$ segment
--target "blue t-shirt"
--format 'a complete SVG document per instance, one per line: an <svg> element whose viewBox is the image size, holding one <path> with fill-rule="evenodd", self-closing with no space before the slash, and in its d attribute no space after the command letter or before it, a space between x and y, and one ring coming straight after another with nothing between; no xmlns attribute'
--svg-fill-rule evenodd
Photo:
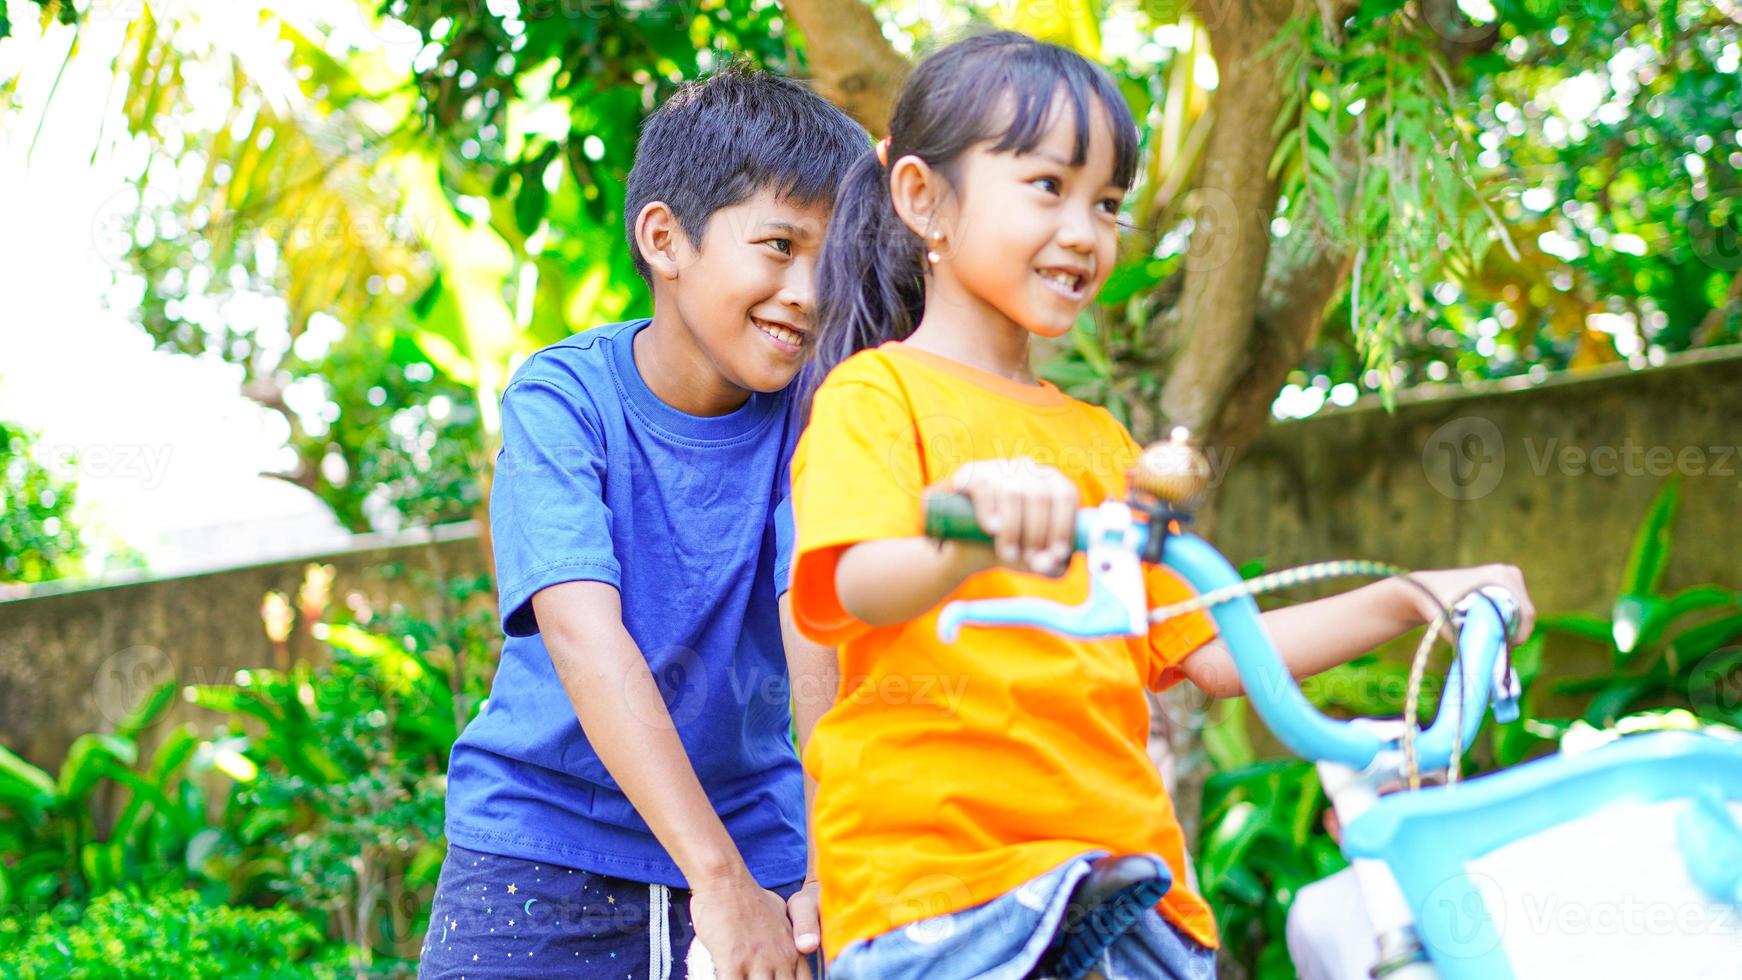
<svg viewBox="0 0 1742 980"><path fill-rule="evenodd" d="M756 879L767 888L799 880L805 873L803 776L791 741L788 679L776 601L788 580L791 543L787 468L796 433L787 392L753 394L741 408L721 417L696 417L670 407L650 391L633 362L633 337L651 321L639 320L591 329L538 352L517 371L502 398L502 437L490 507L501 615L507 636L489 702L454 745L448 778L447 836L471 849L681 888L687 882L589 745L538 629L530 597L547 586L580 579L609 583L620 590L624 625L646 656L700 782Z"/></svg>

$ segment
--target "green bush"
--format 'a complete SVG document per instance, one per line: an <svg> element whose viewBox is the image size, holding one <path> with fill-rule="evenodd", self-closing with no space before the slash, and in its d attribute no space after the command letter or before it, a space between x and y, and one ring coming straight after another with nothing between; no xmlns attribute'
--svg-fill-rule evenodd
<svg viewBox="0 0 1742 980"><path fill-rule="evenodd" d="M319 976L311 960L323 941L319 929L293 910L239 908L207 904L192 890L172 890L150 895L131 887L103 894L82 906L69 901L27 923L16 919L0 921L0 975L24 980L97 977L147 980L247 976L292 978Z"/></svg>
<svg viewBox="0 0 1742 980"><path fill-rule="evenodd" d="M139 751L140 734L158 721L173 699L174 687L166 685L156 691L109 734L86 734L73 741L58 771L51 774L0 746L0 907L47 909L63 901L79 902L127 882L149 882L180 869L189 844L206 826L205 802L196 782L203 765L195 732L186 724L170 731L147 759ZM99 827L93 813L93 802L105 791L124 791L124 801L110 826Z"/></svg>
<svg viewBox="0 0 1742 980"><path fill-rule="evenodd" d="M213 922L229 930L213 940L256 976L282 962L276 946L231 941L268 934L291 919L253 919L248 907L273 906L314 930L313 963L281 975L403 976L412 973L444 847L441 841L447 759L458 733L482 703L496 658L494 615L474 601L490 594L488 578L414 582L432 605L426 620L397 607L377 612L363 608L343 620L325 615L324 600L303 607L303 627L326 645L325 655L284 670L242 670L231 684L158 689L110 734L88 734L75 741L56 772L38 768L0 747L0 948L33 951L0 960L0 977L81 975L76 956L110 942L120 928L110 921L120 902L165 930L186 929L170 899L138 899L185 887L197 889ZM226 718L208 737L186 724L163 732L154 751L140 751L144 737L179 695ZM113 800L113 821L97 817L97 799ZM173 976L154 961L136 976Z"/></svg>
<svg viewBox="0 0 1742 980"><path fill-rule="evenodd" d="M225 883L231 904L286 903L318 919L332 944L327 952L348 976L392 977L413 974L442 857L447 761L456 737L485 698L488 671L496 664L494 615L474 601L491 593L488 578L415 582L434 607L428 620L398 608L304 623L327 650L317 663L299 662L286 671L261 669L238 672L234 684L193 686L184 691L189 701L228 717L210 744L234 781L215 828L189 848L188 864L209 881Z"/></svg>

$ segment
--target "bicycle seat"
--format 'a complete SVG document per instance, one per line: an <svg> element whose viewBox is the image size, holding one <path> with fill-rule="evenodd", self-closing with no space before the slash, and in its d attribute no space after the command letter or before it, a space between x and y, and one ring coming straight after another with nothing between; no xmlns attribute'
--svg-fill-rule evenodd
<svg viewBox="0 0 1742 980"><path fill-rule="evenodd" d="M1086 974L1107 948L1171 888L1172 878L1168 865L1149 854L1107 855L1092 861L1090 871L1073 888L1061 925L1030 977L1076 980Z"/></svg>

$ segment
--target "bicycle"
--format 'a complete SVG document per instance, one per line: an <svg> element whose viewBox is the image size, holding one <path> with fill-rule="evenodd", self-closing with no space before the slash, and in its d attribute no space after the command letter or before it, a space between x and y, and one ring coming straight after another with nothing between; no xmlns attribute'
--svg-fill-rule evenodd
<svg viewBox="0 0 1742 980"><path fill-rule="evenodd" d="M1519 681L1507 655L1517 601L1502 589L1487 587L1465 596L1444 616L1455 632L1456 654L1435 719L1424 730L1416 717L1423 666L1441 623L1432 624L1416 657L1404 719L1333 720L1310 705L1260 623L1253 594L1286 584L1351 575L1402 574L1403 570L1371 562L1328 562L1245 581L1214 547L1184 529L1207 480L1208 464L1182 429L1146 450L1131 474L1129 497L1078 511L1076 545L1088 558L1090 595L1076 607L1025 597L950 602L939 616L940 637L950 641L962 627L1027 626L1079 637L1143 636L1153 622L1200 608L1208 610L1236 664L1255 711L1291 752L1313 761L1343 828L1342 846L1360 882L1380 950L1372 976L1403 980L1537 980L1541 978L1742 977L1742 743L1715 734L1673 731L1631 736L1585 752L1556 754L1466 781L1456 779L1463 748L1473 742L1489 706L1502 723L1518 717ZM937 538L988 541L966 496L941 494L926 501L926 534ZM1159 610L1148 609L1141 566L1164 563L1197 590L1198 598ZM1422 789L1420 775L1446 771L1447 785ZM1413 790L1380 797L1380 790L1401 780Z"/></svg>

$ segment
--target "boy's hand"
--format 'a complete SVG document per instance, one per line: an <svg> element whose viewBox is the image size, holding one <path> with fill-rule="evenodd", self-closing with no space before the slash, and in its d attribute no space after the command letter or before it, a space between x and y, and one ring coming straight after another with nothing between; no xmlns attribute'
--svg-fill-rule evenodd
<svg viewBox="0 0 1742 980"><path fill-rule="evenodd" d="M746 874L697 884L692 890L690 910L697 941L710 953L718 980L811 980L808 966L795 951L792 928L783 899L762 887Z"/></svg>
<svg viewBox="0 0 1742 980"><path fill-rule="evenodd" d="M993 554L998 565L1055 577L1065 573L1073 551L1079 495L1076 485L1057 469L1023 458L971 462L958 469L943 485L943 490L966 494L973 503L978 522L993 538Z"/></svg>
<svg viewBox="0 0 1742 980"><path fill-rule="evenodd" d="M1515 565L1491 564L1464 568L1417 572L1410 576L1427 588L1440 602L1448 607L1474 589L1491 585L1502 587L1511 593L1519 603L1517 628L1512 639L1515 644L1524 642L1533 632L1535 612L1521 572ZM1434 602L1417 590L1409 589L1410 595L1422 623L1430 622L1439 611Z"/></svg>
<svg viewBox="0 0 1742 980"><path fill-rule="evenodd" d="M814 879L807 879L800 890L787 899L787 912L791 925L794 947L798 953L808 956L820 947L820 883Z"/></svg>

